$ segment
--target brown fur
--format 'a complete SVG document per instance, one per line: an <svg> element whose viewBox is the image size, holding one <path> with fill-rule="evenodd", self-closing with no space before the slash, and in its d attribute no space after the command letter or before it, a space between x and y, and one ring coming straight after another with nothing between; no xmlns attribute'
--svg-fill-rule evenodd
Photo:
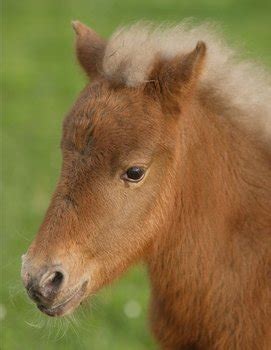
<svg viewBox="0 0 271 350"><path fill-rule="evenodd" d="M149 73L148 81L137 86L127 86L124 81L106 77L97 65L96 59L81 52L85 47L77 44L77 54L82 65L95 79L85 88L64 122L62 143L63 165L59 182L44 221L36 238L29 249L23 265L23 277L45 265L60 264L68 271L69 280L54 300L55 304L83 281L88 281L85 297L110 282L138 260L143 259L147 265L152 287L151 322L153 332L163 349L214 349L267 350L271 348L270 320L271 316L271 156L270 149L259 135L246 128L234 118L220 118L226 114L240 113L236 106L228 106L227 98L212 99L212 90L197 84L204 69L207 43L201 43L190 53L168 58L156 55ZM144 165L149 169L143 181L135 184L122 181L119 176L132 165ZM78 40L87 42L86 49L88 53L92 35L84 25L76 23ZM100 41L94 33L99 52L104 52L106 42Z"/></svg>

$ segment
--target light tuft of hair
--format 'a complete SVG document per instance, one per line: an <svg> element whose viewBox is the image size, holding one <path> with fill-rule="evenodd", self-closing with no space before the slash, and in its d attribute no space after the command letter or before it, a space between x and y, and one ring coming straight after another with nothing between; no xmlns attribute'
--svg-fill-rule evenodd
<svg viewBox="0 0 271 350"><path fill-rule="evenodd" d="M271 81L270 74L260 65L247 60L242 60L240 54L235 50L228 46L214 24L205 23L194 27L189 20L175 26L165 25L158 26L148 23L140 22L130 26L120 28L112 35L107 44L103 61L103 72L109 79L121 82L130 87L138 86L148 81L148 77L155 59L158 55L162 58L169 59L177 55L188 53L194 49L198 41L204 41L207 46L207 53L206 62L198 86L206 90L211 89L214 98L221 98L228 103L231 114L235 113L237 118L251 129L261 133L267 141L271 141Z"/></svg>

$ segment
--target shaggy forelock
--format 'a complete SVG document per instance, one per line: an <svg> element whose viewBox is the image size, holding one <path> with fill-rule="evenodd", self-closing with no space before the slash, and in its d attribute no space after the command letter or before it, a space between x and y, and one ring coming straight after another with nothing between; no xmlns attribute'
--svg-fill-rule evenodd
<svg viewBox="0 0 271 350"><path fill-rule="evenodd" d="M103 73L111 80L115 80L131 87L137 86L148 81L148 76L151 70L155 57L171 58L179 54L184 54L193 50L200 39L207 44L207 55L206 62L198 87L206 89L211 88L214 95L228 101L229 109L238 111L236 116L249 127L261 132L265 138L271 139L271 93L270 74L262 67L250 61L241 60L239 54L227 45L220 35L214 25L206 24L195 26L187 21L175 26L156 26L152 24L140 23L127 27L121 28L114 33L108 42L103 61Z"/></svg>

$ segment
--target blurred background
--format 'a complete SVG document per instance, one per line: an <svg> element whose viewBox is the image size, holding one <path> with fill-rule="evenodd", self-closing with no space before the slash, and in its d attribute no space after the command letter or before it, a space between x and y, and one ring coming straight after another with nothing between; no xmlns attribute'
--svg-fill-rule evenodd
<svg viewBox="0 0 271 350"><path fill-rule="evenodd" d="M62 120L75 98L86 82L84 75L76 64L73 52L74 35L69 24L73 18L84 22L106 37L118 26L140 19L152 20L156 22L167 21L177 22L187 17L193 17L200 21L207 20L219 22L228 40L235 45L239 44L245 49L248 57L259 60L271 68L271 0L85 0L7 0L2 3L3 55L3 63L1 67L2 97L3 101L2 114L2 178L1 191L4 207L2 214L1 241L1 266L0 303L1 349L6 350L52 349L139 350L157 348L148 331L148 303L149 293L147 277L143 266L133 268L123 277L91 299L88 305L78 310L75 315L66 319L51 319L41 314L27 298L20 282L20 256L25 252L41 221L58 177L61 161L59 146Z"/></svg>

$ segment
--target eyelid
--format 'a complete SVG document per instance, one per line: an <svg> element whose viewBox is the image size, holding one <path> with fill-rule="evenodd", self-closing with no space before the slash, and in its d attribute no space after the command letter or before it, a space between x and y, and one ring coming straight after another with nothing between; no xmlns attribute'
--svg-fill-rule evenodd
<svg viewBox="0 0 271 350"><path fill-rule="evenodd" d="M151 164L151 160L147 161L129 161L129 164L128 162L123 164L121 167L121 169L122 173L126 172L129 168L134 167L138 167L143 168L145 171L149 168Z"/></svg>

